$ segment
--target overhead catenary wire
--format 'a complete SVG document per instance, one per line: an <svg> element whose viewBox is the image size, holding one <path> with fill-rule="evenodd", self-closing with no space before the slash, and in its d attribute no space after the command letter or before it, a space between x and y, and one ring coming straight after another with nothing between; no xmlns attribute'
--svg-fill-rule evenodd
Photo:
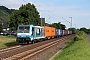
<svg viewBox="0 0 90 60"><path fill-rule="evenodd" d="M70 23L72 22L70 22L64 18L62 17L65 21Z"/></svg>
<svg viewBox="0 0 90 60"><path fill-rule="evenodd" d="M13 4L13 5L17 5L15 3L17 2L12 2L8 0L4 0L6 1Z"/></svg>
<svg viewBox="0 0 90 60"><path fill-rule="evenodd" d="M71 24L70 28L71 27L72 29L72 21L72 17L68 17L71 18L71 22L62 17L62 19L63 19L67 22ZM76 28L76 24L74 24L73 25L75 25L75 29Z"/></svg>
<svg viewBox="0 0 90 60"><path fill-rule="evenodd" d="M47 15L49 18L48 17L46 21L49 22L47 20L49 20L50 19L50 15L44 12L38 8L38 10ZM42 6L41 5L37 3L37 5L41 7L42 9ZM34 0L33 0L34 2L36 1Z"/></svg>
<svg viewBox="0 0 90 60"><path fill-rule="evenodd" d="M38 10L48 16L49 17L45 20L48 22L47 20L51 19L56 20L58 19L56 19L53 17L52 17L47 13L38 8L37 7ZM39 4L37 3L37 5L41 7L43 10L43 7ZM46 11L51 12L49 10ZM36 2L35 0L32 1ZM50 13L53 15L55 14ZM49 23L51 22L50 20ZM24 0L24 1L25 1L26 0Z"/></svg>
<svg viewBox="0 0 90 60"><path fill-rule="evenodd" d="M10 6L13 6L14 4L14 7L9 9L13 9L19 9L19 8L21 5L20 4L24 3L20 1L20 3L16 1L10 0L4 0L11 4ZM25 2L25 1L24 0L24 2ZM18 6L19 6L19 7L18 8ZM15 7L16 7L17 8L15 8Z"/></svg>
<svg viewBox="0 0 90 60"><path fill-rule="evenodd" d="M26 4L28 2L24 0L23 0Z"/></svg>

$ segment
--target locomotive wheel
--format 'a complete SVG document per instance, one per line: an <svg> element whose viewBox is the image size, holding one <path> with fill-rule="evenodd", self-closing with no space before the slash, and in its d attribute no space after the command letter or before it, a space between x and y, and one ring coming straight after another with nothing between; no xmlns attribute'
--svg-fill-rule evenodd
<svg viewBox="0 0 90 60"><path fill-rule="evenodd" d="M29 44L29 41L27 41L27 44Z"/></svg>
<svg viewBox="0 0 90 60"><path fill-rule="evenodd" d="M31 44L34 44L34 40L33 41L32 39Z"/></svg>

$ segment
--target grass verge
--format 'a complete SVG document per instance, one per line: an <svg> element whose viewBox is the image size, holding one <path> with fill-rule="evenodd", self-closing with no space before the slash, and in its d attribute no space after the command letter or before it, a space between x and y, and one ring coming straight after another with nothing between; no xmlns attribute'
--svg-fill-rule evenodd
<svg viewBox="0 0 90 60"><path fill-rule="evenodd" d="M89 60L90 58L90 45L88 41L85 33L81 31L77 33L74 38L72 38L70 42L68 44L64 49L64 50L57 55L53 60Z"/></svg>
<svg viewBox="0 0 90 60"><path fill-rule="evenodd" d="M12 36L0 36L0 49L3 48L10 47L8 46L13 46L19 44L15 41L16 39L16 37Z"/></svg>

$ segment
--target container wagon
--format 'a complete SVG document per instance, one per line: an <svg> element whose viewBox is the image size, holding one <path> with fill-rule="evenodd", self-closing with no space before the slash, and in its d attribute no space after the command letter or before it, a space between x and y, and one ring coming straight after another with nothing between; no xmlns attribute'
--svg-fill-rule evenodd
<svg viewBox="0 0 90 60"><path fill-rule="evenodd" d="M55 28L47 26L44 26L44 30L45 36L47 39L54 38L56 34L55 35L56 31Z"/></svg>
<svg viewBox="0 0 90 60"><path fill-rule="evenodd" d="M56 37L59 37L60 35L60 29L56 29Z"/></svg>
<svg viewBox="0 0 90 60"><path fill-rule="evenodd" d="M51 27L45 26L44 25L44 29L45 37L48 39L52 38L51 37Z"/></svg>
<svg viewBox="0 0 90 60"><path fill-rule="evenodd" d="M56 29L52 27L51 28L51 38L54 38L56 35Z"/></svg>
<svg viewBox="0 0 90 60"><path fill-rule="evenodd" d="M68 30L64 30L64 34L65 36L68 35Z"/></svg>

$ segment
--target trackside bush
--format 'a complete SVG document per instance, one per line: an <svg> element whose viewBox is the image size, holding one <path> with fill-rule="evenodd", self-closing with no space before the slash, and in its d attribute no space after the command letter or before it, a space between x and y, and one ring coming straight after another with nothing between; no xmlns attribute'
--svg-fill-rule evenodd
<svg viewBox="0 0 90 60"><path fill-rule="evenodd" d="M86 38L86 36L85 32L81 31L80 31L78 32L77 32L73 39L75 41L82 40Z"/></svg>
<svg viewBox="0 0 90 60"><path fill-rule="evenodd" d="M80 31L78 32L77 32L75 36L72 38L70 42L67 42L67 44L66 48L70 46L77 41L82 40L86 38L86 36L85 32L81 31Z"/></svg>
<svg viewBox="0 0 90 60"><path fill-rule="evenodd" d="M53 60L90 60L90 45L87 39L87 35L82 31L78 31L80 32L77 32L75 36L70 40L71 41L67 43L69 44L64 48L62 52L61 52L57 55L56 56Z"/></svg>

